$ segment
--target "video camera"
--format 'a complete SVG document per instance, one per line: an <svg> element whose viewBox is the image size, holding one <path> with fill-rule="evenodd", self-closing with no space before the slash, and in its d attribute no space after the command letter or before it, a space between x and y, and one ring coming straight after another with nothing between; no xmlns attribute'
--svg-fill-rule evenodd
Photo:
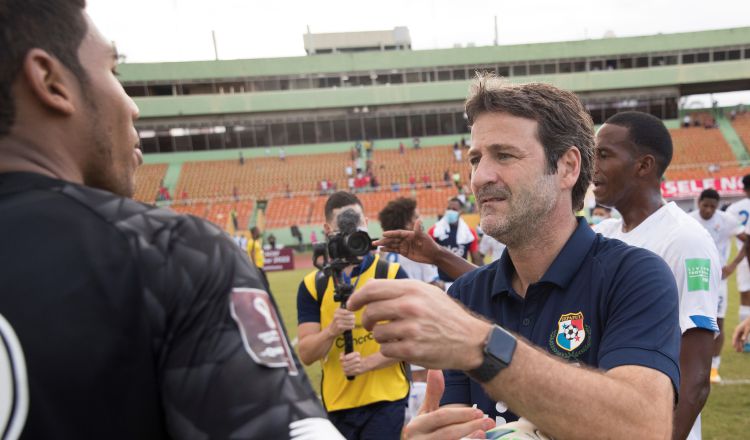
<svg viewBox="0 0 750 440"><path fill-rule="evenodd" d="M372 239L366 231L357 230L362 218L354 209L347 209L338 215L337 224L339 231L328 236L325 243L318 243L313 246L313 265L330 276L332 270L342 270L348 266L360 264L370 251L376 249L372 245Z"/></svg>
<svg viewBox="0 0 750 440"><path fill-rule="evenodd" d="M325 243L318 243L313 245L313 265L323 273L326 278L330 276L333 280L334 294L334 301L341 302L341 308L346 308L347 301L353 292L353 286L344 279L343 270L349 266L361 264L370 251L376 249L372 245L372 240L368 233L357 229L362 219L354 209L347 209L339 214L337 220L338 232L328 236ZM352 331L344 331L345 353L351 353L353 349ZM347 376L347 380L354 380L353 376ZM319 291L318 295L325 293Z"/></svg>

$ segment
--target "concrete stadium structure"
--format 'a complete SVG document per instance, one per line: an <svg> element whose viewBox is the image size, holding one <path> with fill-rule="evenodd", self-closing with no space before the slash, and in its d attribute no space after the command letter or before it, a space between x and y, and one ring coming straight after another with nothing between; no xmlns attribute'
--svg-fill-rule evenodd
<svg viewBox="0 0 750 440"><path fill-rule="evenodd" d="M469 82L475 71L492 71L514 82L544 81L578 93L597 124L621 109L645 110L665 119L678 118L678 99L685 95L743 90L750 90L750 27L698 32L521 45L424 50L400 50L322 54L287 58L131 64L121 65L123 85L142 110L139 124L145 153L160 153L293 145L349 143L361 139L388 139L453 135L466 132L462 106Z"/></svg>

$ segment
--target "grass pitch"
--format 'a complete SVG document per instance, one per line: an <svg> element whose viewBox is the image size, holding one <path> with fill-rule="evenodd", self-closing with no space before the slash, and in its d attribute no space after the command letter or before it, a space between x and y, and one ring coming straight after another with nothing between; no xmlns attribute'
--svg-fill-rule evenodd
<svg viewBox="0 0 750 440"><path fill-rule="evenodd" d="M726 340L722 354L720 373L725 384L713 386L707 403L702 414L703 440L737 440L750 438L750 353L742 354L733 352L730 345L731 336L738 321L738 313L739 295L736 288L735 275L729 280L729 304L725 324ZM268 276L274 296L281 311L290 339L295 340L297 333L296 297L299 284L302 279L311 269L300 269L292 271L268 273ZM319 392L321 376L319 363L306 368L307 373L315 389Z"/></svg>

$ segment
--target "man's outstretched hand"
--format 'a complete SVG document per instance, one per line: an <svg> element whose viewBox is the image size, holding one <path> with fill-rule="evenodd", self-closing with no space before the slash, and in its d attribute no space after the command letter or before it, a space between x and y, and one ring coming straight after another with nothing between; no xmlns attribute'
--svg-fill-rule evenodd
<svg viewBox="0 0 750 440"><path fill-rule="evenodd" d="M401 230L385 231L382 238L372 243L376 246L382 246L382 250L386 252L394 252L412 260L417 262L431 264L436 264L435 257L442 249L430 236L423 231L421 220L416 220L413 230Z"/></svg>

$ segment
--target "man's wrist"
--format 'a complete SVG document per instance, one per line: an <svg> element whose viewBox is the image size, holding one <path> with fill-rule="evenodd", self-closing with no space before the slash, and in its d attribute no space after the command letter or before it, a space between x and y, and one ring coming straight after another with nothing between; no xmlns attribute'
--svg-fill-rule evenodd
<svg viewBox="0 0 750 440"><path fill-rule="evenodd" d="M331 340L335 339L338 335L334 332L333 328L333 324L329 324L326 328L326 335L327 339L331 339Z"/></svg>
<svg viewBox="0 0 750 440"><path fill-rule="evenodd" d="M473 327L472 336L473 336L469 345L466 358L468 363L461 369L465 371L477 369L484 361L484 350L493 327L490 323L475 318L476 323Z"/></svg>
<svg viewBox="0 0 750 440"><path fill-rule="evenodd" d="M450 258L455 255L447 249L441 246L437 246L437 252L433 253L434 257L432 263L439 268L447 264L451 264Z"/></svg>

